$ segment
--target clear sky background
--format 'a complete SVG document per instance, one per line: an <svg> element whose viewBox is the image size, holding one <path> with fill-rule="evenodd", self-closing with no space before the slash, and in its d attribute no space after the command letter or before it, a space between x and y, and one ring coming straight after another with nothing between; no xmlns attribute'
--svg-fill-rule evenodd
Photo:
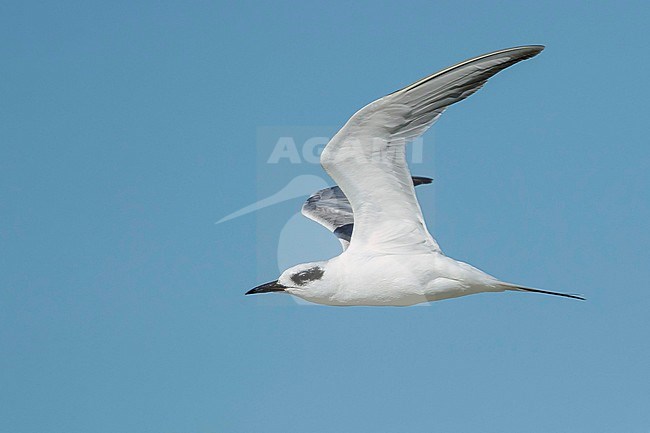
<svg viewBox="0 0 650 433"><path fill-rule="evenodd" d="M8 1L0 9L0 433L432 432L643 433L650 431L650 151L648 131L650 9L645 2L330 2L326 4L233 2L52 2ZM336 252L336 240L310 221L290 223L303 198L296 198L218 225L218 219L273 193L299 175L313 175L330 182L316 163L266 163L276 141L269 129L295 138L298 146L309 136L332 133L359 107L443 67L489 51L524 44L546 44L544 53L497 75L482 91L448 110L424 139L423 162L413 165L414 174L434 176L434 185L419 187L423 211L444 252L499 277L529 286L585 294L587 302L519 293L477 295L413 308L339 308L299 305L284 295L243 297L245 290L279 276L278 260L326 258ZM281 240L280 232L296 233L294 241Z"/></svg>

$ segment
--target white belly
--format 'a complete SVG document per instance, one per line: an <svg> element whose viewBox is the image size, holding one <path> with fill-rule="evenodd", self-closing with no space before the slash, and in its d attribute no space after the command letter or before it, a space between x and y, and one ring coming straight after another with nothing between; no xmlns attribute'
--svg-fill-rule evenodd
<svg viewBox="0 0 650 433"><path fill-rule="evenodd" d="M320 304L346 306L407 306L426 302L457 297L485 291L497 291L488 283L495 279L475 268L437 253L414 255L354 255L345 253L329 261L326 274L329 283L327 290L307 291L295 294L306 300Z"/></svg>

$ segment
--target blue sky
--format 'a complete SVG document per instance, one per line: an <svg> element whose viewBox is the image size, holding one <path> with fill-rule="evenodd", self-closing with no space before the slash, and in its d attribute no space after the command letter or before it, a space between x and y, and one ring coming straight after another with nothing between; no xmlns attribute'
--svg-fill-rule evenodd
<svg viewBox="0 0 650 433"><path fill-rule="evenodd" d="M350 3L79 2L7 2L0 6L0 290L0 432L66 433L370 432L647 432L650 427L650 298L649 292L650 150L647 136L650 8L642 2L440 2ZM300 150L307 139L334 133L360 106L441 68L487 51L532 43L548 46L541 55L497 75L478 94L448 110L424 139L422 161L413 164L413 174L434 176L434 185L420 187L419 196L428 224L445 252L501 278L530 286L585 294L587 302L519 293L480 295L404 309L338 308L299 305L283 295L243 297L247 289L278 277L278 261L303 261L335 255L337 242L315 224L294 217L303 199L298 197L221 224L216 220L275 192L300 175L331 182L315 163L267 162L279 136L293 137Z"/></svg>

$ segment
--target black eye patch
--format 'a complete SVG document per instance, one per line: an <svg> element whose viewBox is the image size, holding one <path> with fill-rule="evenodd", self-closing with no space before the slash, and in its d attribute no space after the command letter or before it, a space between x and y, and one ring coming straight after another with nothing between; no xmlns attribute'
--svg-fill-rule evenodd
<svg viewBox="0 0 650 433"><path fill-rule="evenodd" d="M310 281L318 280L323 276L324 272L321 268L316 266L316 267L311 268L293 275L290 278L295 284L301 286L305 284Z"/></svg>

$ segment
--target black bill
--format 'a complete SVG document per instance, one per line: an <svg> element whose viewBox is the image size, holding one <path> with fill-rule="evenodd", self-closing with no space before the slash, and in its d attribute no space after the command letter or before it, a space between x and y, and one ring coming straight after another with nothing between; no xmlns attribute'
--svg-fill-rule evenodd
<svg viewBox="0 0 650 433"><path fill-rule="evenodd" d="M245 295L265 293L274 292L283 292L287 287L280 284L276 281L269 282L256 287L252 289L245 293Z"/></svg>

